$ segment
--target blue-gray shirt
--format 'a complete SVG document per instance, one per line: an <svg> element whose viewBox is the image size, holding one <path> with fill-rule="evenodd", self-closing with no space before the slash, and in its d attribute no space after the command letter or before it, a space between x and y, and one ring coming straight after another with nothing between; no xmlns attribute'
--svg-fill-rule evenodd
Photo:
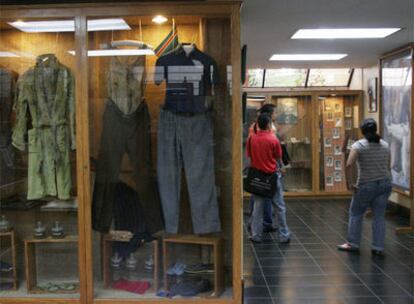
<svg viewBox="0 0 414 304"><path fill-rule="evenodd" d="M351 148L358 152L357 164L358 170L358 174L357 185L368 182L373 181L380 180L390 176L389 164L389 160L390 152L388 143L381 139L379 143L369 142L365 139L361 139L354 143Z"/></svg>

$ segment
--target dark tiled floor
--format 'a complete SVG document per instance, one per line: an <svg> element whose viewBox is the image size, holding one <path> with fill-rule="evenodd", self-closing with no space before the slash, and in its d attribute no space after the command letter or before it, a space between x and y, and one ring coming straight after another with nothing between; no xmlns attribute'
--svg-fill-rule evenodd
<svg viewBox="0 0 414 304"><path fill-rule="evenodd" d="M409 225L409 221L394 214L387 214L386 256L382 258L372 258L370 251L371 229L371 219L365 217L360 255L351 254L337 251L336 245L344 242L346 237L347 219L349 200L287 200L287 220L292 233L292 242L287 245L278 245L277 233L266 233L264 243L254 245L249 241L246 226L244 230L244 276L245 288L244 295L246 304L324 303L359 304L383 303L400 304L414 304L414 234L396 236L394 232L396 227Z"/></svg>

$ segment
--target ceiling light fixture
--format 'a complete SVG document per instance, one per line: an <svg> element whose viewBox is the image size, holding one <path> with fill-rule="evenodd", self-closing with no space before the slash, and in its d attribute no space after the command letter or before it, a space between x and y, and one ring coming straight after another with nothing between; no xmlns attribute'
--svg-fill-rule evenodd
<svg viewBox="0 0 414 304"><path fill-rule="evenodd" d="M30 33L53 32L74 32L75 28L75 24L73 20L60 20L38 21L20 21L10 22L8 24L24 32ZM124 19L120 18L113 18L111 19L96 19L87 21L88 31L98 31L121 30L131 30L130 26L126 23Z"/></svg>
<svg viewBox="0 0 414 304"><path fill-rule="evenodd" d="M372 38L384 38L402 29L400 28L336 28L338 29L333 28L329 29L301 29L296 32L290 39L349 39Z"/></svg>
<svg viewBox="0 0 414 304"><path fill-rule="evenodd" d="M268 60L273 61L319 61L334 60L338 60L342 59L348 55L346 54L275 54Z"/></svg>
<svg viewBox="0 0 414 304"><path fill-rule="evenodd" d="M158 24L162 24L166 22L167 21L169 20L165 17L161 15L159 15L155 16L152 20L154 23Z"/></svg>
<svg viewBox="0 0 414 304"><path fill-rule="evenodd" d="M150 49L110 49L108 50L89 50L88 53L88 57L96 57L115 56L131 56L150 55L154 55L154 51ZM73 50L69 51L67 52L73 56L77 53Z"/></svg>

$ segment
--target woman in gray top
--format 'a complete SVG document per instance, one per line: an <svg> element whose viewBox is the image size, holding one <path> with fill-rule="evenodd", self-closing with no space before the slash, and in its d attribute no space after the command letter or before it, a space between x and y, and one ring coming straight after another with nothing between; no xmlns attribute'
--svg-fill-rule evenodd
<svg viewBox="0 0 414 304"><path fill-rule="evenodd" d="M348 233L347 242L338 246L338 250L345 251L359 252L359 247L361 238L362 222L365 211L370 207L373 213L372 231L373 235L372 240L372 255L383 255L385 234L385 212L389 196L392 188L390 178L390 170L389 166L390 152L388 143L381 139L377 132L377 125L374 119L369 118L363 121L360 128L364 138L358 141L352 145L350 154L346 165L348 173L356 163L358 171L356 184L352 184L347 177L348 187L353 190L353 195L349 212Z"/></svg>

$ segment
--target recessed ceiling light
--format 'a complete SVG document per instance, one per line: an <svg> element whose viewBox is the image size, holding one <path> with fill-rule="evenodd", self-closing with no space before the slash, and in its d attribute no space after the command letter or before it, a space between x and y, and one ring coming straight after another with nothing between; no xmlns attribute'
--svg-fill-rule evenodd
<svg viewBox="0 0 414 304"><path fill-rule="evenodd" d="M347 56L347 54L275 54L269 59L272 61L316 61L335 60L339 60Z"/></svg>
<svg viewBox="0 0 414 304"><path fill-rule="evenodd" d="M165 17L161 15L158 15L156 16L151 20L155 23L160 24L166 23L165 22L169 20Z"/></svg>
<svg viewBox="0 0 414 304"><path fill-rule="evenodd" d="M95 57L114 56L131 56L150 55L154 55L154 51L150 49L111 49L107 50L89 50L88 52L88 56L91 57ZM72 50L67 52L70 53L68 54L75 55L75 50Z"/></svg>
<svg viewBox="0 0 414 304"><path fill-rule="evenodd" d="M370 38L383 38L388 36L402 29L400 28L339 28L335 29L301 29L296 32L290 39L347 39Z"/></svg>
<svg viewBox="0 0 414 304"><path fill-rule="evenodd" d="M75 24L73 20L59 20L37 21L20 21L10 22L8 24L24 32L30 33L49 32L74 32L75 28ZM88 20L87 24L88 28L88 31L98 31L121 30L129 30L131 29L124 19L120 18L114 18L110 19L100 19Z"/></svg>

